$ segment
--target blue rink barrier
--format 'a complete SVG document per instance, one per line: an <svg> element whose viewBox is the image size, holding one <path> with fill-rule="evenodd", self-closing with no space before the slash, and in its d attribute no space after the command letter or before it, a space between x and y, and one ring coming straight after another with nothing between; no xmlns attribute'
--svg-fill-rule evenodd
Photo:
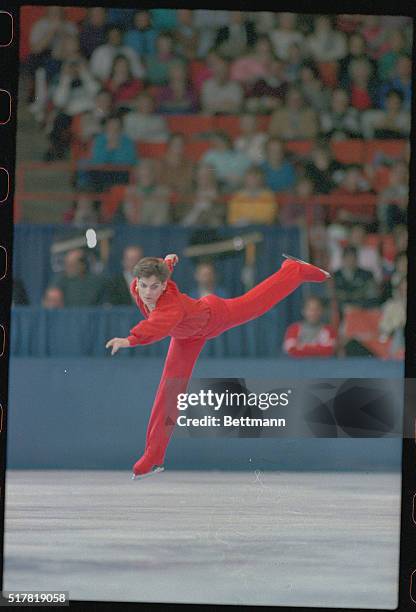
<svg viewBox="0 0 416 612"><path fill-rule="evenodd" d="M11 320L11 355L20 357L104 357L109 354L104 344L111 338L128 336L130 329L144 318L136 306L122 306L109 308L97 307L87 307L55 309L44 309L40 307L17 306L12 309ZM210 357L274 357L282 354L282 345L285 332L289 324L296 318L300 305L300 293L295 293L288 297L281 306L274 308L257 319L232 329L209 341L204 348L201 356ZM162 357L166 354L169 343L169 337L162 341L119 353L118 359L128 360L145 357Z"/></svg>
<svg viewBox="0 0 416 612"><path fill-rule="evenodd" d="M143 450L148 418L163 365L162 358L124 359L118 353L115 357L97 358L11 358L7 428L7 467L14 469L130 469ZM256 469L295 470L400 470L402 442L400 438L358 439L309 439L289 440L242 438L178 438L174 435L167 452L166 465L171 469L208 470L212 469L237 470ZM195 378L229 377L266 379L301 378L397 378L403 376L403 364L399 362L385 362L370 358L295 360L281 359L199 359L194 371Z"/></svg>

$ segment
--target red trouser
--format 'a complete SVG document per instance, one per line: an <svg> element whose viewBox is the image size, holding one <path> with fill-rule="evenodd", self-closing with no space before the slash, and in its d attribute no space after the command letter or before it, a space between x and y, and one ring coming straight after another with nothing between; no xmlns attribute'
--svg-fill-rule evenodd
<svg viewBox="0 0 416 612"><path fill-rule="evenodd" d="M147 430L144 456L135 465L133 469L136 474L149 471L153 465L162 465L170 438L176 423L177 413L177 395L186 391L196 361L207 339L214 337L233 327L243 324L262 315L295 290L304 280L301 273L301 266L296 262L286 260L278 271L240 297L228 299L211 296L202 299L209 303L211 310L211 318L200 337L182 339L172 338L170 344L162 375L153 406Z"/></svg>

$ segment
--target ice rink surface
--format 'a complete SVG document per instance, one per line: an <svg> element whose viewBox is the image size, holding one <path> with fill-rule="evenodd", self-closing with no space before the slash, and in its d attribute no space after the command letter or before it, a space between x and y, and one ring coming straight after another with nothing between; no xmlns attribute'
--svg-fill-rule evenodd
<svg viewBox="0 0 416 612"><path fill-rule="evenodd" d="M168 470L147 479L132 482L128 471L7 471L6 476L4 590L68 590L72 600L131 601L339 607L393 609L397 606L399 551L401 473L301 472L205 472Z"/></svg>

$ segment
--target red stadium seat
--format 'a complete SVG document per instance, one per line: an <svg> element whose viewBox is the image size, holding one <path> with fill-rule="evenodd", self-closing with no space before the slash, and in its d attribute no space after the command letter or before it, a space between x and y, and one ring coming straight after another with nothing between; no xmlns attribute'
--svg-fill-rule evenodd
<svg viewBox="0 0 416 612"><path fill-rule="evenodd" d="M152 158L159 158L163 156L165 152L167 147L166 143L141 142L136 143L137 150L139 157Z"/></svg>
<svg viewBox="0 0 416 612"><path fill-rule="evenodd" d="M374 190L378 193L384 189L389 185L390 177L390 173L391 171L389 167L385 166L380 166L376 171L374 177L372 181L372 186Z"/></svg>
<svg viewBox="0 0 416 612"><path fill-rule="evenodd" d="M258 118L258 129L261 131L268 131L268 127L270 122L270 116L268 115L259 115Z"/></svg>
<svg viewBox="0 0 416 612"><path fill-rule="evenodd" d="M370 140L363 143L365 147L364 163L372 163L376 154L383 153L387 157L393 160L399 159L404 155L406 144L406 140Z"/></svg>
<svg viewBox="0 0 416 612"><path fill-rule="evenodd" d="M103 194L102 199L101 215L104 222L110 221L123 201L126 189L126 185L115 185L107 192Z"/></svg>
<svg viewBox="0 0 416 612"><path fill-rule="evenodd" d="M380 341L379 336L379 323L382 315L381 310L377 308L371 309L367 309L356 307L348 307L344 315L343 326L343 336L344 340L355 339L359 341L378 357L386 360L390 355L391 338L385 342Z"/></svg>
<svg viewBox="0 0 416 612"><path fill-rule="evenodd" d="M209 141L201 140L195 140L197 141L188 142L186 145L186 154L188 158L194 162L198 162L204 153L212 146Z"/></svg>
<svg viewBox="0 0 416 612"><path fill-rule="evenodd" d="M71 21L75 23L79 23L85 19L87 14L87 10L86 8L78 7L66 7L65 10L65 16L68 21Z"/></svg>
<svg viewBox="0 0 416 612"><path fill-rule="evenodd" d="M188 136L192 136L206 132L210 132L214 130L214 118L210 116L198 115L172 115L166 117L170 132L180 132Z"/></svg>
<svg viewBox="0 0 416 612"><path fill-rule="evenodd" d="M215 130L225 131L233 140L240 135L240 116L226 116L216 116L214 119Z"/></svg>
<svg viewBox="0 0 416 612"><path fill-rule="evenodd" d="M336 159L340 162L346 164L364 164L364 141L356 139L351 139L351 140L331 142L331 148Z"/></svg>
<svg viewBox="0 0 416 612"><path fill-rule="evenodd" d="M344 316L344 325L343 334L345 338L355 338L363 340L376 336L378 337L378 328L381 316L381 310L378 308L366 309L358 307L347 307Z"/></svg>
<svg viewBox="0 0 416 612"><path fill-rule="evenodd" d="M285 143L285 148L289 151L297 154L301 156L304 156L308 155L313 145L312 141L292 141Z"/></svg>
<svg viewBox="0 0 416 612"><path fill-rule="evenodd" d="M382 237L381 247L382 253L383 258L390 262L394 262L397 252L397 248L394 239L393 235L387 234Z"/></svg>
<svg viewBox="0 0 416 612"><path fill-rule="evenodd" d="M337 87L338 81L338 62L322 62L318 64L318 68L320 75L321 79L326 86L333 88Z"/></svg>

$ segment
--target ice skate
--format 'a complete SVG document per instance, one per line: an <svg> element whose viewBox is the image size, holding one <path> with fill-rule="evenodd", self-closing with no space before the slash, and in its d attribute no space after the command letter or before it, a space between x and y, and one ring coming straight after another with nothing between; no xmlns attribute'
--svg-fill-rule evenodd
<svg viewBox="0 0 416 612"><path fill-rule="evenodd" d="M307 272L305 280L308 280L312 282L321 282L330 278L331 278L331 274L328 272L314 265L299 258L289 255L282 253L282 255L285 259L296 261L307 267L305 270L307 270Z"/></svg>
<svg viewBox="0 0 416 612"><path fill-rule="evenodd" d="M160 472L163 472L165 468L164 467L163 465L154 465L150 471L142 474L132 474L131 479L134 480L142 479L153 475Z"/></svg>

